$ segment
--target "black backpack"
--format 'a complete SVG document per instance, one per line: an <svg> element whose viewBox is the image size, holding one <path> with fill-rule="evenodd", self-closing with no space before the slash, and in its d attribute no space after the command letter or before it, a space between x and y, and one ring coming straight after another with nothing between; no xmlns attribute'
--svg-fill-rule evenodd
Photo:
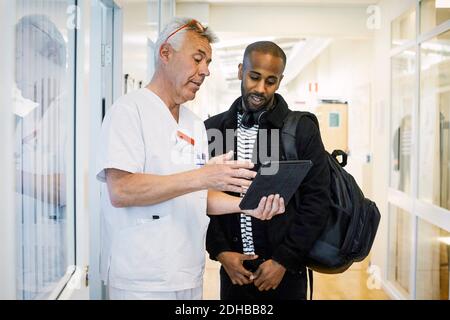
<svg viewBox="0 0 450 320"><path fill-rule="evenodd" d="M330 165L331 181L330 187L331 193L331 209L325 229L308 254L306 266L315 271L322 273L341 273L348 269L353 262L363 260L369 253L374 240L381 216L375 203L364 197L363 193L352 176L343 169L347 161L347 155L342 150L335 150L331 155L327 152L329 167ZM285 118L282 133L282 144L287 160L298 160L295 141L297 124L304 115L312 119L319 129L318 119L310 112L293 112ZM343 160L340 164L336 158L341 155Z"/></svg>

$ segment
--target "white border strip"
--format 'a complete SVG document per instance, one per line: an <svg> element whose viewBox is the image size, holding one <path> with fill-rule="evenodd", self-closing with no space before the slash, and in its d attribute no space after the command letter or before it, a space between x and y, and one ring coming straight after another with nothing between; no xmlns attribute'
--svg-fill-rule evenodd
<svg viewBox="0 0 450 320"><path fill-rule="evenodd" d="M55 287L47 298L47 300L57 300L59 296L63 291L63 290L68 283L77 268L73 265L72 265L67 268L66 272L62 278L60 279Z"/></svg>
<svg viewBox="0 0 450 320"><path fill-rule="evenodd" d="M436 205L432 204L420 199L414 199L402 192L391 188L390 187L388 195L388 203L392 204L406 211L415 217L416 216L428 222L449 232L450 232L450 211Z"/></svg>
<svg viewBox="0 0 450 320"><path fill-rule="evenodd" d="M102 76L101 55L102 33L102 20L95 17L101 17L102 13L102 8L101 1L96 0L91 2L90 13L91 20L90 29L90 48L88 61L90 69L89 86L89 100L87 100L90 106L89 111L86 112L88 118L86 122L89 126L91 138L89 142L88 150L84 150L85 156L89 157L89 174L88 178L89 190L89 231L90 235L89 250L89 287L90 299L97 300L102 299L102 283L100 277L100 245L101 239L100 232L100 185L95 176L95 163L99 141L99 135L101 128L101 112L102 91L101 86Z"/></svg>
<svg viewBox="0 0 450 320"><path fill-rule="evenodd" d="M0 1L0 30L2 30L2 48L0 51L0 70L2 70L0 78L0 143L1 147L0 152L0 194L2 198L0 202L0 282L0 299L16 299L16 255L17 251L16 242L16 233L17 223L14 204L14 180L13 143L13 127L14 121L13 114L12 85L14 81L14 43L15 1Z"/></svg>
<svg viewBox="0 0 450 320"><path fill-rule="evenodd" d="M414 214L431 224L450 232L450 211L442 208L438 206L428 203L422 200L416 200L414 203Z"/></svg>
<svg viewBox="0 0 450 320"><path fill-rule="evenodd" d="M391 48L390 51L390 57L396 56L397 55L406 50L410 49L414 49L414 47L416 44L416 40L414 39L406 42L399 46Z"/></svg>
<svg viewBox="0 0 450 320"><path fill-rule="evenodd" d="M418 37L418 42L421 43L429 40L436 37L437 36L450 30L450 20L449 20L436 27L429 31L423 34L420 34Z"/></svg>
<svg viewBox="0 0 450 320"><path fill-rule="evenodd" d="M411 215L413 212L413 207L414 202L412 197L401 191L395 189L389 188L388 191L388 203L390 203L404 210L409 212Z"/></svg>
<svg viewBox="0 0 450 320"><path fill-rule="evenodd" d="M397 300L408 300L408 298L403 295L394 285L387 281L382 281L381 284L382 284L382 288L392 299Z"/></svg>

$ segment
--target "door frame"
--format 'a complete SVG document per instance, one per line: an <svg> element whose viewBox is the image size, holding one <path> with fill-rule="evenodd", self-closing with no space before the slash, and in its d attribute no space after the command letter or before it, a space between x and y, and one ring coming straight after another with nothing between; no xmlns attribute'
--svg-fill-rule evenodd
<svg viewBox="0 0 450 320"><path fill-rule="evenodd" d="M122 95L122 39L123 29L121 8L112 0L93 0L91 4L90 60L90 103L89 117L87 120L89 124L90 145L88 153L89 173L88 183L89 187L88 201L89 203L89 272L89 291L90 299L96 300L105 299L107 294L105 286L100 275L100 246L101 242L100 227L100 185L96 178L95 166L101 128L103 113L102 103L103 99L102 84L102 75L103 71L102 64L102 19L98 18L102 16L102 5L113 10L112 21L112 65L113 80L111 84L112 96L113 101ZM106 105L106 109L110 107Z"/></svg>

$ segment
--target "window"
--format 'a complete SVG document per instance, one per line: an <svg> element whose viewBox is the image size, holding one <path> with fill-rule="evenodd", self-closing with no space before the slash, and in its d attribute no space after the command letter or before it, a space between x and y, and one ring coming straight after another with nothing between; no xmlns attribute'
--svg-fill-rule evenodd
<svg viewBox="0 0 450 320"><path fill-rule="evenodd" d="M450 31L449 31L421 44L420 101L420 131L419 146L420 150L419 161L419 197L423 200L450 210L450 86Z"/></svg>
<svg viewBox="0 0 450 320"><path fill-rule="evenodd" d="M449 282L450 240L450 233L419 218L418 223L418 240L416 288L417 293L416 298L418 299L449 300Z"/></svg>
<svg viewBox="0 0 450 320"><path fill-rule="evenodd" d="M403 45L408 42L415 39L416 21L416 16L415 9L414 7L409 10L399 17L392 21L391 28L391 47L397 47Z"/></svg>
<svg viewBox="0 0 450 320"><path fill-rule="evenodd" d="M74 31L67 28L68 12L75 1L47 0L17 0L16 4L15 49L14 128L14 153L16 184L15 189L15 207L18 221L17 276L17 299L45 299L53 292L60 281L75 263L74 234L74 212L71 200L74 190L69 181L73 181L73 168L68 165L72 163L74 145L73 138L74 106L73 92L74 82Z"/></svg>
<svg viewBox="0 0 450 320"><path fill-rule="evenodd" d="M421 299L448 299L449 282L448 273L448 252L449 237L448 222L450 218L450 79L450 26L449 21L450 0L423 0L415 2L415 8L409 10L392 22L391 42L394 47L391 51L391 92L390 171L390 186L388 198L390 205L389 228L388 279L395 293L404 298ZM420 33L416 25L415 11L420 19Z"/></svg>
<svg viewBox="0 0 450 320"><path fill-rule="evenodd" d="M450 0L422 0L420 3L421 14L420 17L420 29L421 33L428 32L433 28L449 20L450 20Z"/></svg>
<svg viewBox="0 0 450 320"><path fill-rule="evenodd" d="M407 193L411 193L411 163L412 141L412 121L411 117L414 104L415 70L416 58L415 53L412 49L408 49L391 58L392 79L391 116L391 139L392 143L391 162L391 176L390 183L391 187Z"/></svg>
<svg viewBox="0 0 450 320"><path fill-rule="evenodd" d="M410 291L410 267L412 252L411 253L412 243L412 231L411 233L412 218L411 214L396 206L390 204L389 209L389 260L388 279L401 291L407 296Z"/></svg>

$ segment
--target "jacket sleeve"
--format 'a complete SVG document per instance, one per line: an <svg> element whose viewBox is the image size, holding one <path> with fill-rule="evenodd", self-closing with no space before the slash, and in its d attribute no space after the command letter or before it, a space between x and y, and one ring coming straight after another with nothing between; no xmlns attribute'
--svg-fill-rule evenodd
<svg viewBox="0 0 450 320"><path fill-rule="evenodd" d="M219 220L221 216L210 216L210 221L207 232L206 239L206 248L209 254L210 260L217 260L217 256L222 252L227 251L233 251L227 240L226 236L223 230Z"/></svg>
<svg viewBox="0 0 450 320"><path fill-rule="evenodd" d="M302 117L297 126L296 144L297 152L300 160L312 160L313 166L298 190L294 199L290 201L287 210L294 215L290 221L290 225L285 237L279 246L273 252L272 258L287 268L291 272L298 271L305 263L305 257L315 242L319 237L325 226L330 210L330 171L328 163L327 155L322 142L319 129L309 117Z"/></svg>

